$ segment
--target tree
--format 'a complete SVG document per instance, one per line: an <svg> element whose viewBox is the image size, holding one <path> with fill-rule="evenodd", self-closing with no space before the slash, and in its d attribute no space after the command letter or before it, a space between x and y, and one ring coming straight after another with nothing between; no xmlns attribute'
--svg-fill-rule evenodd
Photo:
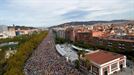
<svg viewBox="0 0 134 75"><path fill-rule="evenodd" d="M33 51L44 38L47 34L47 32L42 32L38 34L34 34L30 36L28 38L30 37L30 39L25 39L25 43L23 39L23 44L22 41L18 48L16 54L9 59L7 61L6 67L4 75L24 75L23 68L25 64L26 61L29 57Z"/></svg>
<svg viewBox="0 0 134 75"><path fill-rule="evenodd" d="M83 50L80 50L77 52L79 60L81 56L84 57L85 55L85 51Z"/></svg>
<svg viewBox="0 0 134 75"><path fill-rule="evenodd" d="M91 67L90 68L91 64L90 61L86 59L85 61L84 59L85 66L85 68L86 66L89 71Z"/></svg>
<svg viewBox="0 0 134 75"><path fill-rule="evenodd" d="M75 60L75 68L79 69L80 67L80 61L79 60Z"/></svg>

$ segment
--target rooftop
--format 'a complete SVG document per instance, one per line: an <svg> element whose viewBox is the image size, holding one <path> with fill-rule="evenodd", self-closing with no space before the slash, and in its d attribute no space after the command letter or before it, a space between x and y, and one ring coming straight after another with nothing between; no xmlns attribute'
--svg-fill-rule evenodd
<svg viewBox="0 0 134 75"><path fill-rule="evenodd" d="M102 64L106 63L113 60L124 56L124 55L119 54L111 52L99 50L100 51L97 51L93 53L86 54L85 57L86 58L89 60L101 65Z"/></svg>
<svg viewBox="0 0 134 75"><path fill-rule="evenodd" d="M100 31L93 31L93 34L92 32L93 37L99 37L103 36L104 32Z"/></svg>

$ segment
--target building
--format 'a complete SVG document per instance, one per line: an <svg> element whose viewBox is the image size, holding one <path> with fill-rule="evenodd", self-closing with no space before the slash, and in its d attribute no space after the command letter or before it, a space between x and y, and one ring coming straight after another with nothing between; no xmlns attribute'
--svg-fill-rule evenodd
<svg viewBox="0 0 134 75"><path fill-rule="evenodd" d="M86 32L77 32L76 35L76 39L75 37L76 40L74 41L78 42L83 41L81 42L89 43L91 39L92 35L92 32L88 32L90 31Z"/></svg>
<svg viewBox="0 0 134 75"><path fill-rule="evenodd" d="M126 56L119 54L111 52L101 50L97 50L97 51L85 54L85 57L82 57L90 61L90 70L89 71L95 75L110 75L114 73L123 69L124 68L126 68Z"/></svg>
<svg viewBox="0 0 134 75"><path fill-rule="evenodd" d="M15 26L8 26L8 33L9 37L15 37L16 35Z"/></svg>
<svg viewBox="0 0 134 75"><path fill-rule="evenodd" d="M6 31L8 31L8 27L4 25L0 25L0 33Z"/></svg>
<svg viewBox="0 0 134 75"><path fill-rule="evenodd" d="M39 29L38 28L26 27L16 27L15 30L15 32L17 36L20 35L30 35L34 33L35 32L39 32Z"/></svg>
<svg viewBox="0 0 134 75"><path fill-rule="evenodd" d="M4 33L0 33L0 39L4 38L8 38L8 35Z"/></svg>
<svg viewBox="0 0 134 75"><path fill-rule="evenodd" d="M134 41L133 40L119 39L105 38L93 37L92 42L88 44L91 44L95 46L102 47L106 47L104 48L117 50L123 51L122 52L130 50L128 51L134 51Z"/></svg>
<svg viewBox="0 0 134 75"><path fill-rule="evenodd" d="M0 26L0 38L11 38L15 36L16 36L15 29L14 25L13 27L9 26Z"/></svg>
<svg viewBox="0 0 134 75"><path fill-rule="evenodd" d="M68 27L66 30L66 37L69 37L67 39L73 42L79 41L83 36L85 39L86 40L89 36L90 38L91 33L92 34L90 29L88 27L82 26L78 26L76 27Z"/></svg>
<svg viewBox="0 0 134 75"><path fill-rule="evenodd" d="M73 41L74 39L74 28L72 27L68 27L65 32L66 36L65 34L67 40Z"/></svg>
<svg viewBox="0 0 134 75"><path fill-rule="evenodd" d="M64 38L65 40L65 28L61 28L57 30L57 36L61 37L59 38Z"/></svg>
<svg viewBox="0 0 134 75"><path fill-rule="evenodd" d="M8 37L7 30L8 32L8 27L4 25L0 25L0 39L3 38L7 38Z"/></svg>
<svg viewBox="0 0 134 75"><path fill-rule="evenodd" d="M53 30L56 36L56 37L65 39L66 35L65 34L66 28L54 28Z"/></svg>
<svg viewBox="0 0 134 75"><path fill-rule="evenodd" d="M105 32L99 31L92 31L92 36L95 37L103 37L104 33Z"/></svg>

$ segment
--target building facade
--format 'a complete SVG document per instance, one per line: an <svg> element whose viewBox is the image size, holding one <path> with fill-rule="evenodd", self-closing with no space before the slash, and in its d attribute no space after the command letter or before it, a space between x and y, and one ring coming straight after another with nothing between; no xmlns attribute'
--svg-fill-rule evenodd
<svg viewBox="0 0 134 75"><path fill-rule="evenodd" d="M90 29L86 27L82 26L77 26L79 27L70 27L66 29L66 35L67 39L68 39L73 42L79 41L82 40L81 38L83 38L83 40L86 40L87 41L90 36L91 38L92 33Z"/></svg>
<svg viewBox="0 0 134 75"><path fill-rule="evenodd" d="M72 27L68 27L65 32L66 35L65 36L67 40L74 41L74 35L75 37L74 32L74 28Z"/></svg>
<svg viewBox="0 0 134 75"><path fill-rule="evenodd" d="M90 36L91 37L92 36L92 32L77 32L76 35L76 39L75 37L76 40L74 41L78 42L83 41L81 42L89 43L91 40Z"/></svg>
<svg viewBox="0 0 134 75"><path fill-rule="evenodd" d="M120 50L121 51L126 51L131 50L129 51L134 51L134 41L132 40L128 40L114 39L109 39L105 38L93 37L92 42L93 43L89 43L95 46L102 47L104 47L108 49Z"/></svg>
<svg viewBox="0 0 134 75"><path fill-rule="evenodd" d="M66 37L66 33L65 35L66 28L54 28L53 30L56 36L56 37L65 39Z"/></svg>

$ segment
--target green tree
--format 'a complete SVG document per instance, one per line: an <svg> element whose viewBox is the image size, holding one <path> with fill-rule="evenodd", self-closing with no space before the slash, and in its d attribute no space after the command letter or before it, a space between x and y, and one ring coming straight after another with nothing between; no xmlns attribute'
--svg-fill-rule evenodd
<svg viewBox="0 0 134 75"><path fill-rule="evenodd" d="M35 34L31 35L26 38L25 37L25 41L24 43L24 39L19 46L17 50L17 53L9 59L7 61L6 67L4 75L24 75L23 68L26 61L29 57L33 51L44 38L47 34L47 32L42 32L38 34ZM20 40L21 42L22 40L23 39ZM31 38L28 38L29 37Z"/></svg>
<svg viewBox="0 0 134 75"><path fill-rule="evenodd" d="M75 60L75 68L79 69L80 67L80 61L79 60Z"/></svg>
<svg viewBox="0 0 134 75"><path fill-rule="evenodd" d="M79 50L77 53L78 55L79 60L81 56L84 57L86 52L84 50Z"/></svg>

